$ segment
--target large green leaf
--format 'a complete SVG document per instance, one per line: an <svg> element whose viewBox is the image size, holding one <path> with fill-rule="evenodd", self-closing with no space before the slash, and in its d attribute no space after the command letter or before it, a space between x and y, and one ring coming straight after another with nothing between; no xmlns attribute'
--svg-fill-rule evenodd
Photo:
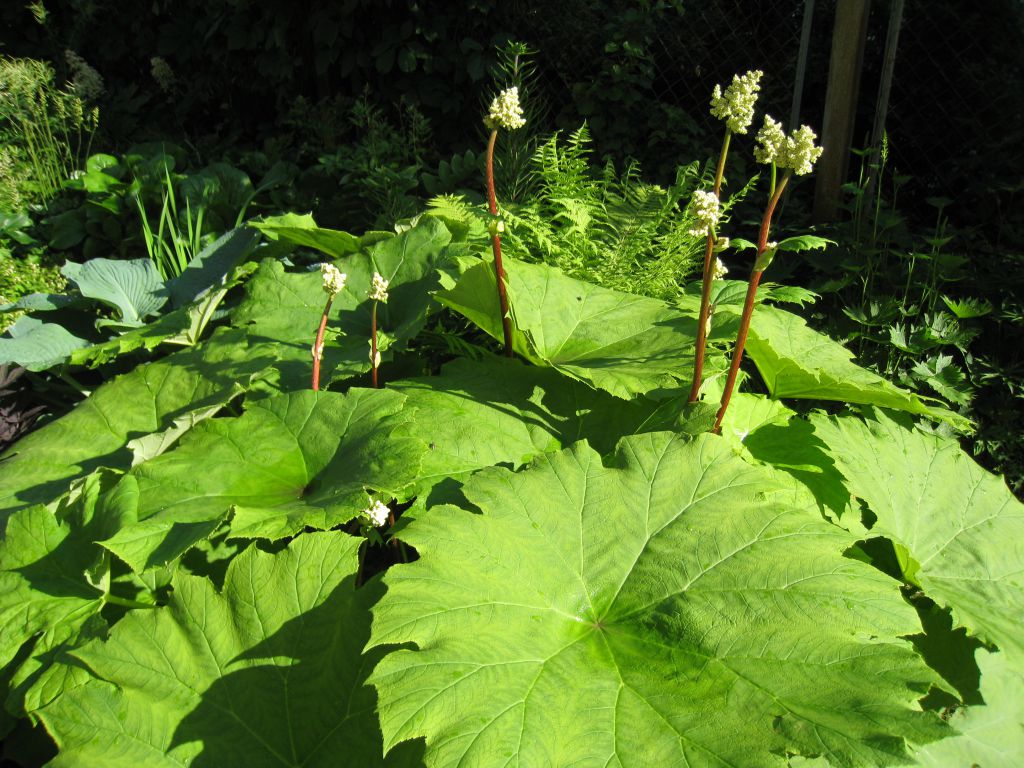
<svg viewBox="0 0 1024 768"><path fill-rule="evenodd" d="M21 439L0 458L0 529L11 511L36 503L50 502L65 492L71 479L84 476L101 466L128 469L133 455L126 445L132 438L167 429L181 414L206 406L227 402L274 366L276 359L262 350L246 350L246 336L238 331L223 331L201 347L179 352L159 362L142 366L103 385L69 414Z"/></svg>
<svg viewBox="0 0 1024 768"><path fill-rule="evenodd" d="M824 441L853 494L865 500L878 519L871 531L891 538L905 548L914 562L908 574L937 602L950 607L957 622L999 646L1019 668L1024 669L1024 639L1019 628L1024 605L1024 506L1012 496L1002 479L979 467L954 441L906 427L878 411L872 419L815 417L813 421L815 433Z"/></svg>
<svg viewBox="0 0 1024 768"><path fill-rule="evenodd" d="M1024 675L1007 660L1005 654L992 654L980 649L975 655L981 674L981 691L985 704L959 708L950 719L950 723L961 735L927 745L914 755L919 764L928 768L1019 768L1024 754L1024 698L1020 695L1024 687Z"/></svg>
<svg viewBox="0 0 1024 768"><path fill-rule="evenodd" d="M65 628L73 632L102 607L107 590L104 567L92 572L103 558L103 552L94 542L118 529L121 513L114 497L109 503L100 500L105 480L98 474L85 479L74 501L55 513L40 505L18 511L9 519L3 547L0 551L0 667L6 665L25 642L37 634Z"/></svg>
<svg viewBox="0 0 1024 768"><path fill-rule="evenodd" d="M257 235L253 230L244 227L232 229L224 234L191 259L180 275L168 281L167 288L174 307L183 307L196 299L204 292L223 283L225 277L251 250L255 243Z"/></svg>
<svg viewBox="0 0 1024 768"><path fill-rule="evenodd" d="M669 427L679 406L671 400L659 404L649 400L624 401L563 376L549 368L525 365L517 361L498 358L479 362L460 359L446 365L440 376L403 380L388 386L408 396L407 406L417 409L411 432L430 446L423 460L419 485L425 487L444 477L460 477L485 467L507 462L516 468L543 451L557 450L580 439L588 439L600 452L610 452L621 435Z"/></svg>
<svg viewBox="0 0 1024 768"><path fill-rule="evenodd" d="M409 340L422 328L431 299L428 293L439 285L438 268L445 263L450 235L441 223L427 218L422 223L398 236L379 242L367 252L356 253L336 263L347 276L346 287L334 300L329 318L329 335L324 351L323 378L345 378L369 370L371 303L367 297L374 271L389 281L389 302L378 307L378 328L400 342ZM247 286L247 296L233 315L233 323L244 327L254 339L279 341L286 345L287 365L301 367L302 381L308 382L312 346L326 300L320 272L288 273L278 261L265 260Z"/></svg>
<svg viewBox="0 0 1024 768"><path fill-rule="evenodd" d="M52 766L103 766L111 768L294 766L334 768L339 765L383 766L373 690L363 684L378 655L359 656L369 632L368 603L380 593L375 587L353 590L358 540L337 532L303 535L277 555L250 548L229 565L223 591L218 593L207 579L177 575L169 605L152 611L135 611L116 625L105 642L94 642L73 653L95 676L42 709L39 714L61 751ZM416 747L388 760L388 765L412 765Z"/></svg>
<svg viewBox="0 0 1024 768"><path fill-rule="evenodd" d="M368 490L396 497L416 479L424 444L413 438L394 434L396 429L411 418L411 412L403 412L404 396L388 390L355 390L345 395L307 390L282 395L251 404L240 418L207 419L185 435L178 447L134 468L122 482L138 489L138 522L126 526L102 543L138 572L167 563L210 534L232 513L232 536L277 539L296 534L306 527L326 529L350 520L369 505Z"/></svg>
<svg viewBox="0 0 1024 768"><path fill-rule="evenodd" d="M695 321L658 300L615 291L570 278L552 267L509 260L506 266L516 351L537 363L551 366L563 373L624 398L656 389L688 384L692 374ZM493 263L482 262L466 270L455 287L437 294L438 301L464 315L497 340L503 339Z"/></svg>
<svg viewBox="0 0 1024 768"><path fill-rule="evenodd" d="M391 652L374 671L386 747L425 735L429 766L492 764L609 766L784 766L785 754L824 755L837 766L889 765L907 761L905 739L921 744L942 735L944 727L914 704L935 677L901 636L920 630L915 613L900 597L898 585L872 568L841 556L853 537L807 512L778 503L770 477L736 456L727 441L707 434L688 444L664 432L624 438L610 467L585 444L539 458L526 471L486 470L467 481L463 493L482 515L449 506L432 507L402 533L422 558L385 573L386 595L375 609L371 645L414 643L417 649Z"/></svg>
<svg viewBox="0 0 1024 768"><path fill-rule="evenodd" d="M754 361L773 398L810 398L880 406L922 415L949 422L960 428L970 423L963 417L944 408L929 404L924 398L895 386L885 379L853 363L851 352L825 335L812 330L800 316L779 309L762 305L753 313L746 350Z"/></svg>
<svg viewBox="0 0 1024 768"><path fill-rule="evenodd" d="M260 221L249 224L275 240L280 239L317 250L335 259L359 251L361 238L342 231L323 228L317 226L311 214L300 215L292 212L277 216L267 217Z"/></svg>
<svg viewBox="0 0 1024 768"><path fill-rule="evenodd" d="M126 261L96 258L82 264L68 261L61 270L62 274L76 285L83 296L96 299L119 311L118 324L128 327L141 325L145 317L155 314L168 300L167 290L153 262L147 258Z"/></svg>

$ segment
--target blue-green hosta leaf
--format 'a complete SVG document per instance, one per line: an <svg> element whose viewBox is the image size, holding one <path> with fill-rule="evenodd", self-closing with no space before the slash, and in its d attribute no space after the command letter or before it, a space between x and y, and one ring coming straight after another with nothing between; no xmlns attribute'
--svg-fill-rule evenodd
<svg viewBox="0 0 1024 768"><path fill-rule="evenodd" d="M567 277L553 267L511 260L506 264L515 350L536 363L551 366L563 373L624 398L656 389L687 385L692 374L695 321L658 300L615 291ZM455 288L437 293L438 300L471 320L495 339L503 339L493 263L483 261L465 271Z"/></svg>
<svg viewBox="0 0 1024 768"><path fill-rule="evenodd" d="M707 434L687 443L665 432L623 438L611 467L584 443L539 458L526 471L484 470L462 488L481 515L450 506L435 506L403 531L422 559L386 572L387 594L376 607L370 645L414 643L385 657L370 679L378 690L385 747L425 735L428 766L489 765L783 766L786 753L824 755L837 766L889 765L906 761L905 740L924 743L944 733L937 720L914 706L934 676L900 636L920 630L916 614L900 597L898 585L869 566L841 556L853 537L775 499L771 478L735 455L726 441Z"/></svg>
<svg viewBox="0 0 1024 768"><path fill-rule="evenodd" d="M839 471L847 478L849 491L866 501L878 519L872 532L889 537L907 549L917 568L912 575L932 600L951 608L956 622L999 646L1019 669L1024 669L1024 639L1019 628L1024 605L1024 506L1012 496L1002 479L984 470L965 454L955 441L904 427L879 410L868 422L857 418L812 418L816 435L826 443Z"/></svg>
<svg viewBox="0 0 1024 768"><path fill-rule="evenodd" d="M89 342L74 335L57 323L46 323L34 317L26 316L18 319L16 323L7 330L12 338L0 338L0 363L14 363L32 371L42 371L65 362L74 351L89 346Z"/></svg>
<svg viewBox="0 0 1024 768"><path fill-rule="evenodd" d="M164 430L186 411L229 401L274 367L276 358L258 349L246 349L246 336L238 331L222 331L201 347L175 353L161 361L139 367L104 384L66 416L22 438L0 457L0 530L9 512L36 503L47 503L63 495L72 479L87 475L99 466L128 469L133 454L125 445L135 437Z"/></svg>
<svg viewBox="0 0 1024 768"><path fill-rule="evenodd" d="M68 280L73 281L83 296L95 299L116 309L119 313L118 323L128 327L141 325L145 317L156 314L168 299L167 290L153 262L149 259L119 260L96 258L82 264L68 261L60 271Z"/></svg>
<svg viewBox="0 0 1024 768"><path fill-rule="evenodd" d="M418 483L423 488L445 477L460 478L479 469L504 462L517 467L544 451L555 450L581 439L588 439L600 452L610 452L621 435L669 427L679 406L673 402L656 403L649 400L624 401L563 376L549 368L525 365L517 361L498 358L480 362L460 359L446 365L440 376L399 381L388 387L409 397L406 407L416 409L410 432L428 445Z"/></svg>
<svg viewBox="0 0 1024 768"><path fill-rule="evenodd" d="M255 402L239 418L209 419L192 429L175 449L133 469L121 482L138 487L138 521L101 542L138 572L167 563L210 534L233 513L231 532L234 537L278 539L300 533L306 526L324 530L350 520L369 505L368 490L396 497L416 479L424 444L413 438L393 433L413 415L403 411L404 396L390 390L351 390L346 394L303 390Z"/></svg>
<svg viewBox="0 0 1024 768"><path fill-rule="evenodd" d="M0 667L6 665L24 643L37 634L55 631L74 632L91 616L99 612L106 596L105 569L102 564L97 572L92 571L104 558L103 551L94 542L116 531L121 524L124 512L116 495L107 500L100 494L112 484L108 478L93 474L84 480L73 501L62 506L56 513L40 505L17 511L8 521L6 533L0 552Z"/></svg>
<svg viewBox="0 0 1024 768"><path fill-rule="evenodd" d="M993 654L979 649L975 655L981 674L981 692L985 704L962 707L953 714L949 722L960 734L928 745L914 754L918 762L927 768L1019 768L1024 751L1024 698L1020 695L1024 686L1024 678L1019 667L1011 664L1004 653Z"/></svg>
<svg viewBox="0 0 1024 768"><path fill-rule="evenodd" d="M76 296L60 294L34 293L22 297L13 303L0 305L0 313L19 311L33 312L40 311L53 311L88 303L86 299Z"/></svg>
<svg viewBox="0 0 1024 768"><path fill-rule="evenodd" d="M212 287L220 285L231 270L249 254L256 241L257 235L253 230L242 227L228 231L204 249L192 259L182 273L168 282L167 288L174 307L183 307L195 300L204 292Z"/></svg>
<svg viewBox="0 0 1024 768"><path fill-rule="evenodd" d="M317 250L335 259L358 252L360 248L360 238L342 231L323 228L317 226L311 214L286 213L282 215L267 217L259 221L250 222L249 226L253 227L275 240L282 240Z"/></svg>
<svg viewBox="0 0 1024 768"><path fill-rule="evenodd" d="M811 398L880 406L922 415L948 422L961 429L970 424L965 418L944 408L929 404L926 399L895 386L885 379L855 364L850 351L827 336L813 330L797 315L762 305L753 313L746 351L754 361L773 398Z"/></svg>
<svg viewBox="0 0 1024 768"><path fill-rule="evenodd" d="M390 281L388 303L378 306L378 328L403 343L417 334L422 327L431 301L429 292L439 285L438 269L447 261L450 235L441 223L427 218L422 223L400 235L377 243L367 252L357 253L337 262L338 269L347 274L346 288L333 301L328 326L329 332L340 331L343 335L337 338L329 336L325 346L322 379L348 377L370 370L369 339L371 324L371 303L367 297L374 271ZM288 273L278 261L265 260L247 285L247 296L233 316L233 323L243 327L256 339L284 342L295 363L303 364L302 385L308 386L308 372L311 361L310 351L326 301L320 272Z"/></svg>
<svg viewBox="0 0 1024 768"><path fill-rule="evenodd" d="M250 547L230 564L221 593L206 579L178 574L168 606L153 610L132 612L112 629L108 640L92 642L73 653L94 676L38 712L61 751L51 766L102 766L110 768L162 768L205 765L229 768L264 766L331 768L341 765L384 766L373 691L363 683L379 654L359 655L369 633L368 604L380 594L375 585L353 590L358 539L336 532L302 535L277 555ZM387 765L412 765L415 748L389 759Z"/></svg>

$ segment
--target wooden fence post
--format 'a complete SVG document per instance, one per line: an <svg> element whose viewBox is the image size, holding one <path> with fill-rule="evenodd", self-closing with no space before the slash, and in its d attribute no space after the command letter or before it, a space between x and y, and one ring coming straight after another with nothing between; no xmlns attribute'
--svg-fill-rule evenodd
<svg viewBox="0 0 1024 768"><path fill-rule="evenodd" d="M838 209L841 191L847 172L854 125L870 5L870 0L838 0L835 17L821 143L825 150L817 167L813 219L818 223L833 221Z"/></svg>

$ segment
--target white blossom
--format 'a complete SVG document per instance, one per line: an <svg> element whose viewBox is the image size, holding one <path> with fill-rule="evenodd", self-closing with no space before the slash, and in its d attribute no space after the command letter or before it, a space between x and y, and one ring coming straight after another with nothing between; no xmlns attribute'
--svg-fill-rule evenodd
<svg viewBox="0 0 1024 768"><path fill-rule="evenodd" d="M501 92L492 102L488 115L484 120L486 126L492 130L500 127L510 130L521 128L526 122L523 116L523 112L519 100L518 87L512 87Z"/></svg>
<svg viewBox="0 0 1024 768"><path fill-rule="evenodd" d="M383 278L383 276L374 271L371 287L368 296L371 300L386 303L388 299L388 293L389 281Z"/></svg>
<svg viewBox="0 0 1024 768"><path fill-rule="evenodd" d="M323 290L329 294L332 298L343 290L347 279L347 275L339 271L336 267L329 263L323 262L320 266L323 282Z"/></svg>
<svg viewBox="0 0 1024 768"><path fill-rule="evenodd" d="M763 125L756 137L757 145L754 150L754 156L757 163L768 164L776 162L785 145L786 139L781 123L776 121L766 113Z"/></svg>
<svg viewBox="0 0 1024 768"><path fill-rule="evenodd" d="M375 527L380 527L384 525L388 522L388 518L390 511L388 507L378 500L375 500L371 506L363 510L361 514Z"/></svg>
<svg viewBox="0 0 1024 768"><path fill-rule="evenodd" d="M728 272L727 268L721 260L722 259L716 257L712 277L713 280L719 280L724 279Z"/></svg>
<svg viewBox="0 0 1024 768"><path fill-rule="evenodd" d="M690 202L691 213L696 220L689 232L692 236L699 237L707 235L709 229L713 229L717 225L720 215L719 199L714 193L703 190L696 190Z"/></svg>
<svg viewBox="0 0 1024 768"><path fill-rule="evenodd" d="M817 137L811 128L804 124L798 129L792 132L786 139L785 146L778 164L782 167L791 168L796 175L804 175L811 172L813 165L823 152L823 147L815 146L814 141Z"/></svg>
<svg viewBox="0 0 1024 768"><path fill-rule="evenodd" d="M755 105L760 88L759 81L763 74L761 70L749 71L741 76L735 74L730 85L725 88L724 93L720 85L715 86L711 101L711 115L726 121L728 129L734 133L745 134L753 119Z"/></svg>

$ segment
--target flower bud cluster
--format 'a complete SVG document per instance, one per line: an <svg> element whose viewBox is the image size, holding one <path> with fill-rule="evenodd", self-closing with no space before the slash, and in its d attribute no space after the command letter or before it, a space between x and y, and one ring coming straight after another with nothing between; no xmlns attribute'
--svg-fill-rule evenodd
<svg viewBox="0 0 1024 768"><path fill-rule="evenodd" d="M384 525L388 522L388 518L390 511L388 507L378 500L375 500L371 506L363 510L361 514L365 518L375 527L380 527Z"/></svg>
<svg viewBox="0 0 1024 768"><path fill-rule="evenodd" d="M386 303L388 299L388 293L389 281L383 278L383 276L374 271L371 287L368 296L371 300Z"/></svg>
<svg viewBox="0 0 1024 768"><path fill-rule="evenodd" d="M65 50L65 58L71 73L76 94L85 101L95 101L104 93L104 80L97 70L87 63L79 54L71 50Z"/></svg>
<svg viewBox="0 0 1024 768"><path fill-rule="evenodd" d="M720 216L720 210L719 199L714 193L703 190L696 190L693 195L690 205L691 214L697 220L688 232L695 237L701 237L707 235L709 230L717 226Z"/></svg>
<svg viewBox="0 0 1024 768"><path fill-rule="evenodd" d="M759 145L753 150L756 161L765 164L774 163L777 167L792 169L795 174L804 175L811 172L814 163L823 152L822 147L813 145L817 136L809 126L803 125L786 136L780 123L766 115L764 123L756 138Z"/></svg>
<svg viewBox="0 0 1024 768"><path fill-rule="evenodd" d="M150 62L151 68L151 75L160 88L165 93L170 93L174 89L176 78L175 74L169 63L161 57L157 56L151 58Z"/></svg>
<svg viewBox="0 0 1024 768"><path fill-rule="evenodd" d="M526 122L519 99L518 88L512 87L501 92L492 102L488 115L484 120L485 125L492 130L500 127L509 130L513 130L523 127Z"/></svg>
<svg viewBox="0 0 1024 768"><path fill-rule="evenodd" d="M323 290L333 298L344 289L347 278L346 274L340 272L334 265L327 263L321 263L320 267L323 280Z"/></svg>
<svg viewBox="0 0 1024 768"><path fill-rule="evenodd" d="M711 101L711 115L726 122L728 129L734 133L745 134L753 120L754 108L760 88L759 81L763 74L761 70L749 71L743 75L735 75L730 85L725 88L724 93L720 85L715 86Z"/></svg>

